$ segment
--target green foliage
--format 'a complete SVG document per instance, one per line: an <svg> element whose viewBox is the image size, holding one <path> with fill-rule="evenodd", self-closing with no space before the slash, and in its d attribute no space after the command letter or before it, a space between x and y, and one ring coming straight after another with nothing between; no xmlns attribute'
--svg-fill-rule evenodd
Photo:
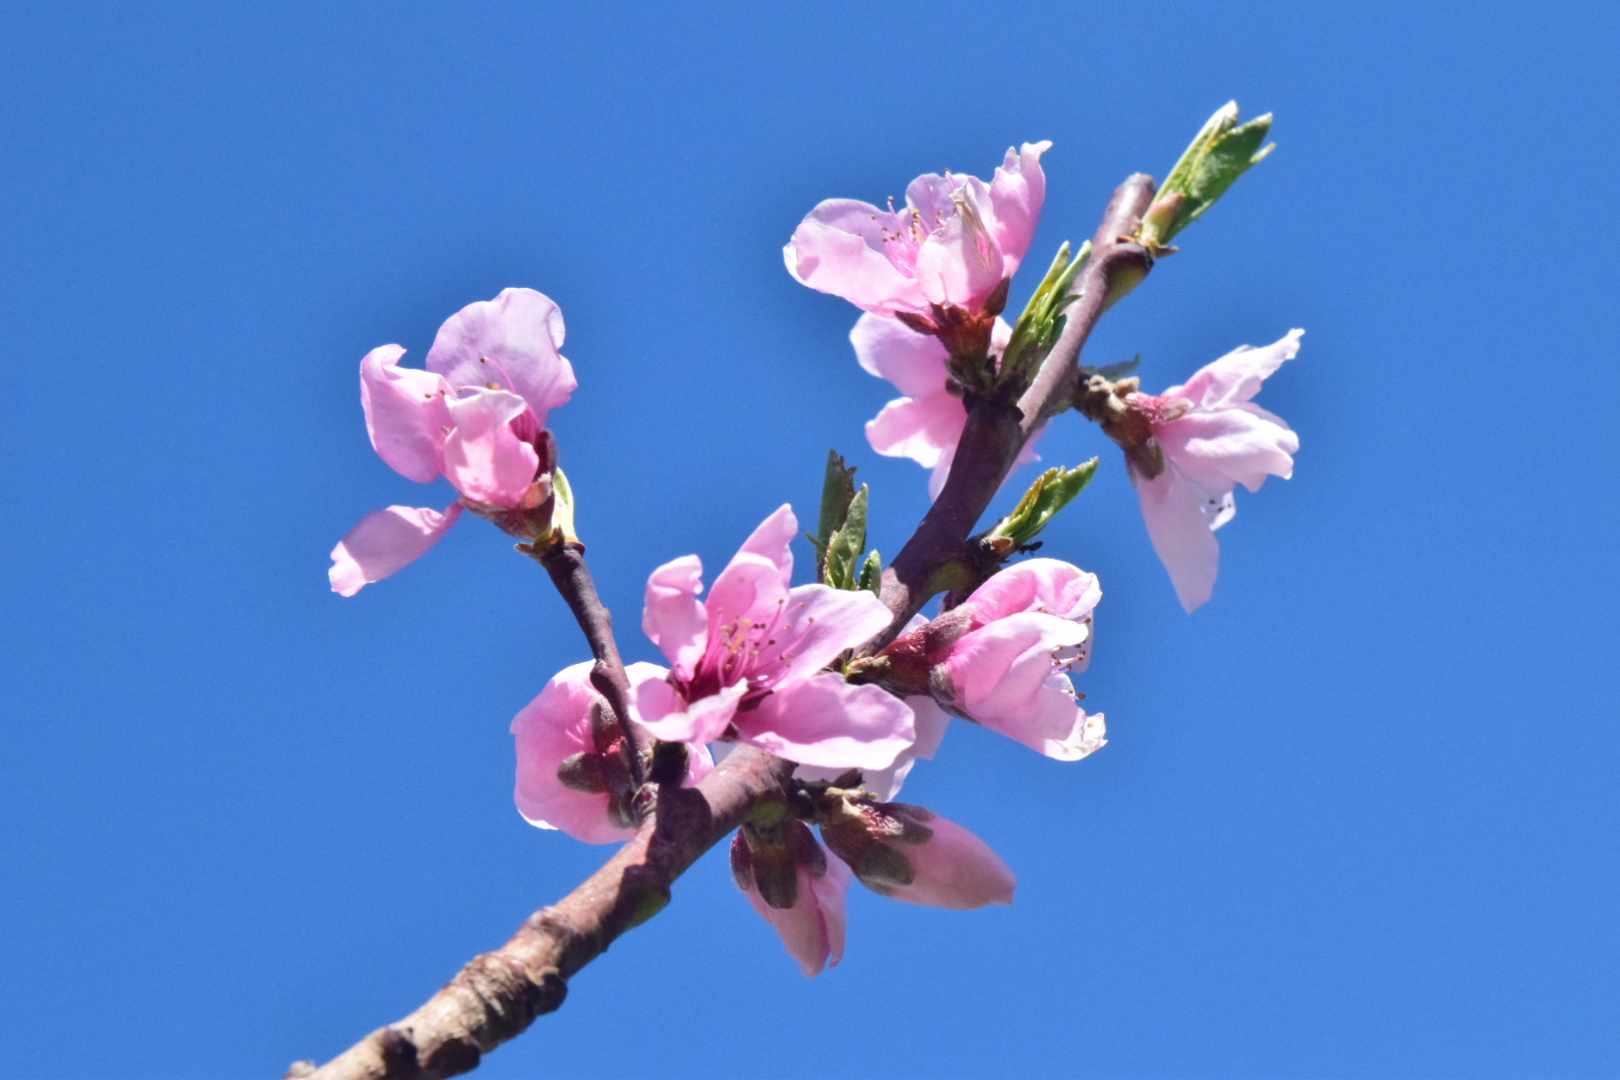
<svg viewBox="0 0 1620 1080"><path fill-rule="evenodd" d="M876 593L881 575L881 559L876 551L870 552L863 561L860 554L865 550L868 515L869 487L863 483L857 491L854 485L855 472L836 451L830 451L825 474L817 534L807 537L817 549L819 577L824 584L846 590L868 589Z"/></svg>
<svg viewBox="0 0 1620 1080"><path fill-rule="evenodd" d="M1093 458L1073 468L1053 467L1036 478L1014 509L986 535L985 540L995 546L1014 550L1030 543L1054 517L1086 487L1098 468L1098 458Z"/></svg>
<svg viewBox="0 0 1620 1080"><path fill-rule="evenodd" d="M1238 125L1238 104L1233 100L1219 109L1201 129L1171 171L1144 219L1140 240L1151 251L1166 246L1178 232L1200 216L1223 195L1242 174L1270 154L1276 144L1263 144L1269 132L1273 117L1268 113Z"/></svg>
<svg viewBox="0 0 1620 1080"><path fill-rule="evenodd" d="M1061 245L1049 269L1014 326L1012 337L1001 358L1000 375L1003 385L1015 383L1015 391L1021 391L1042 361L1061 331L1063 309L1074 298L1070 292L1074 280L1089 258L1091 246L1087 240L1071 260L1068 241Z"/></svg>

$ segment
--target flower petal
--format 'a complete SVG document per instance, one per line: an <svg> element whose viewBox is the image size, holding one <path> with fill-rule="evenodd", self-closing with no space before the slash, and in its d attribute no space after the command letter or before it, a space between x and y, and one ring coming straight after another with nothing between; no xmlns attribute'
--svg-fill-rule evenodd
<svg viewBox="0 0 1620 1080"><path fill-rule="evenodd" d="M462 495L475 502L508 509L522 508L536 477L539 461L534 446L518 437L511 424L524 415L528 407L522 397L503 390L479 390L448 402L454 427L444 446L445 475Z"/></svg>
<svg viewBox="0 0 1620 1080"><path fill-rule="evenodd" d="M885 211L858 200L838 199L822 201L798 226L784 252L784 263L793 278L816 290L839 296L865 310L889 315L899 311L925 311L926 303L910 268L914 259L910 222L904 214Z"/></svg>
<svg viewBox="0 0 1620 1080"><path fill-rule="evenodd" d="M904 396L921 398L944 392L948 377L947 366L948 353L937 337L913 330L896 319L868 313L859 318L849 334L859 365L870 374L891 382Z"/></svg>
<svg viewBox="0 0 1620 1080"><path fill-rule="evenodd" d="M1217 408L1248 401L1258 393L1264 381L1286 361L1296 357L1304 330L1296 328L1274 343L1257 348L1244 345L1204 366L1188 380L1186 384L1166 391L1164 396L1186 397L1205 408Z"/></svg>
<svg viewBox="0 0 1620 1080"><path fill-rule="evenodd" d="M743 740L791 761L812 765L881 770L893 764L899 755L916 741L912 711L901 700L872 685L852 686L837 674L827 673L796 682L782 691L769 694L752 709L738 714L734 721Z"/></svg>
<svg viewBox="0 0 1620 1080"><path fill-rule="evenodd" d="M1048 139L1035 143L1024 143L1016 155L1010 147L1006 153L1003 164L997 169L990 185L990 200L994 216L994 230L1004 261L1003 276L1012 277L1032 243L1044 202L1046 183L1040 157L1053 145Z"/></svg>
<svg viewBox="0 0 1620 1080"><path fill-rule="evenodd" d="M332 590L345 597L354 595L364 586L390 576L422 555L438 541L461 514L461 504L453 503L442 511L394 505L368 515L355 526L332 551L329 578Z"/></svg>
<svg viewBox="0 0 1620 1080"><path fill-rule="evenodd" d="M397 345L384 345L372 350L361 360L360 373L361 397L369 437L376 452L388 465L407 478L423 484L440 476L445 433L451 422L445 400L447 387L442 378L434 373L397 366L404 349Z"/></svg>
<svg viewBox="0 0 1620 1080"><path fill-rule="evenodd" d="M947 452L954 452L966 423L967 414L960 399L938 392L926 398L898 398L887 403L877 416L866 424L865 429L869 443L876 452L885 456L910 458L926 468L936 467Z"/></svg>
<svg viewBox="0 0 1620 1080"><path fill-rule="evenodd" d="M799 963L804 974L812 978L828 966L837 966L845 948L846 896L852 876L847 867L836 857L828 855L825 860L825 872L818 877L802 865L797 871L798 896L793 908L779 909L766 903L751 881L742 889L751 905L776 930L788 952Z"/></svg>
<svg viewBox="0 0 1620 1080"><path fill-rule="evenodd" d="M564 760L577 753L593 753L597 750L590 728L590 710L600 697L588 682L592 663L587 661L568 666L552 678L534 699L518 713L510 725L516 748L516 780L514 797L518 810L529 823L544 829L559 829L574 838L589 843L615 843L629 838L634 830L612 820L607 792L583 792L562 783L557 770Z"/></svg>
<svg viewBox="0 0 1620 1080"><path fill-rule="evenodd" d="M642 727L656 738L664 741L702 744L714 741L721 737L732 722L738 705L748 690L746 683L736 683L688 703L666 681L651 678L633 688L635 707Z"/></svg>
<svg viewBox="0 0 1620 1080"><path fill-rule="evenodd" d="M578 384L570 364L559 352L566 332L558 305L544 294L525 288L507 288L491 300L470 304L444 322L426 359L426 368L442 375L455 388L494 386L520 395L534 412L539 428L545 428L548 411L567 402Z"/></svg>
<svg viewBox="0 0 1620 1080"><path fill-rule="evenodd" d="M995 574L971 594L965 602L973 607L975 623L981 625L1005 616L1021 612L1043 612L1067 619L1084 619L1102 598L1097 577L1064 561L1050 558L1034 558L1008 567Z"/></svg>
<svg viewBox="0 0 1620 1080"><path fill-rule="evenodd" d="M940 223L919 248L916 261L916 276L924 296L933 304L952 305L972 311L979 311L1004 278L1004 257L986 219L990 216L988 194L982 182L970 177L953 197L956 212L941 218Z"/></svg>
<svg viewBox="0 0 1620 1080"><path fill-rule="evenodd" d="M657 645L682 678L689 678L696 663L703 653L706 641L707 617L704 603L697 598L703 589L701 560L695 555L688 555L667 562L653 571L646 586L642 627L647 637Z"/></svg>
<svg viewBox="0 0 1620 1080"><path fill-rule="evenodd" d="M1212 530L1231 518L1231 492L1210 492L1198 486L1169 463L1161 476L1150 480L1131 470L1146 527L1155 552L1170 575L1180 603L1189 614L1209 600L1218 571L1219 546Z"/></svg>
<svg viewBox="0 0 1620 1080"><path fill-rule="evenodd" d="M877 597L865 590L841 590L822 585L803 585L790 590L782 615L772 628L753 665L755 675L770 685L784 688L787 683L815 675L842 652L865 643L887 627L893 615Z"/></svg>
<svg viewBox="0 0 1620 1080"><path fill-rule="evenodd" d="M1251 491L1257 491L1267 476L1292 477L1293 455L1299 449L1298 435L1271 414L1246 402L1232 406L1213 410L1196 409L1178 419L1155 427L1155 434L1167 458L1197 484L1212 491L1228 490L1240 482Z"/></svg>
<svg viewBox="0 0 1620 1080"><path fill-rule="evenodd" d="M1014 873L984 841L968 830L941 816L926 811L925 827L933 834L922 843L894 845L910 865L915 878L907 885L867 884L877 891L891 898L917 904L955 910L966 910L993 904L1011 904L1016 884Z"/></svg>
<svg viewBox="0 0 1620 1080"><path fill-rule="evenodd" d="M1057 760L1076 760L1097 747L1088 745L1086 735L1088 718L1078 705L1071 681L1054 663L1063 653L1083 646L1089 637L1088 625L1030 611L1007 616L962 637L942 665L956 696L956 705L967 717Z"/></svg>

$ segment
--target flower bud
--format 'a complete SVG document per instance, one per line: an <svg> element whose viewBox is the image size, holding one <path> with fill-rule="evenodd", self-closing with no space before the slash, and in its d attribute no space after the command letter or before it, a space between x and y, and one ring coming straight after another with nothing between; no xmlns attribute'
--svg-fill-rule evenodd
<svg viewBox="0 0 1620 1080"><path fill-rule="evenodd" d="M1010 903L1016 883L1012 872L985 843L969 831L921 807L899 803L883 803L846 797L840 800L822 826L823 837L834 853L847 862L864 885L883 895L913 903L955 909L970 909L993 903Z"/></svg>
<svg viewBox="0 0 1620 1080"><path fill-rule="evenodd" d="M838 860L829 860L806 825L791 817L770 825L749 824L736 832L730 857L735 880L756 910L773 926L806 975L813 976L829 964L836 965L843 954L845 926L844 896L849 883L849 871Z"/></svg>

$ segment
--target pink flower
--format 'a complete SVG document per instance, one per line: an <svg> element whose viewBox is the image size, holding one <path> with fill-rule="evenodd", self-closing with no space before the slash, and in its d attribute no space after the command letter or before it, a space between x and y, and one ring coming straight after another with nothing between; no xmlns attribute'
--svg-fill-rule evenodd
<svg viewBox="0 0 1620 1080"><path fill-rule="evenodd" d="M929 497L937 498L947 479L968 415L960 394L951 393L947 351L937 338L913 330L893 319L865 313L849 334L862 369L893 384L904 396L889 402L865 428L871 448L885 456L910 458L930 470ZM999 355L1011 337L1011 327L998 317L991 335L991 353ZM1020 455L1017 465L1037 460L1032 438Z"/></svg>
<svg viewBox="0 0 1620 1080"><path fill-rule="evenodd" d="M1011 904L1016 882L1012 871L980 838L960 826L922 807L898 803L843 799L832 820L822 825L822 835L831 851L848 864L864 885L883 895L912 903L954 909L970 909L994 903Z"/></svg>
<svg viewBox="0 0 1620 1080"><path fill-rule="evenodd" d="M909 317L922 324L944 328L963 319L996 315L1005 299L1005 287L1030 246L1044 200L1045 178L1038 160L1051 144L1044 141L1009 150L989 185L968 174L923 174L908 185L905 208L885 210L858 200L834 199L822 202L799 224L783 254L788 271L798 280L816 290L840 296L868 312Z"/></svg>
<svg viewBox="0 0 1620 1080"><path fill-rule="evenodd" d="M1235 516L1234 488L1239 483L1256 492L1267 476L1291 477L1299 439L1283 420L1251 402L1266 378L1297 353L1303 330L1293 329L1281 340L1261 348L1242 347L1204 366L1185 385L1172 387L1160 395L1133 394L1126 400L1131 409L1147 417L1153 438L1162 452L1163 468L1154 475L1133 457L1127 458L1153 548L1169 573L1182 606L1190 613L1210 599L1218 569L1219 546L1214 533Z"/></svg>
<svg viewBox="0 0 1620 1080"><path fill-rule="evenodd" d="M754 908L777 930L790 954L799 962L805 975L814 977L829 965L836 966L842 958L845 942L846 913L845 902L851 873L838 859L829 859L803 822L790 820L765 832L746 825L735 834L731 853L734 878Z"/></svg>
<svg viewBox="0 0 1620 1080"><path fill-rule="evenodd" d="M812 765L884 769L915 741L911 709L876 686L850 686L840 674L823 671L840 653L864 643L888 626L890 611L871 593L810 585L791 587L792 559L789 546L800 530L789 505L768 516L716 579L706 604L697 598L702 589L700 560L693 554L662 565L649 577L642 627L672 663L668 681L644 681L637 689L637 705L645 727L661 740L708 743L735 729L738 738L791 761Z"/></svg>
<svg viewBox="0 0 1620 1080"><path fill-rule="evenodd" d="M589 844L626 841L634 832L630 784L622 739L606 703L589 683L592 663L587 661L562 669L510 724L516 747L515 803L523 817L538 828L556 829ZM696 783L713 768L712 758L702 745L688 745L688 784ZM665 670L653 664L635 663L626 667L632 684L663 678Z"/></svg>
<svg viewBox="0 0 1620 1080"><path fill-rule="evenodd" d="M1093 610L1102 596L1096 577L1058 559L1036 558L1008 567L991 577L956 608L891 643L881 654L904 683L927 686L945 707L1057 760L1078 760L1104 746L1105 721L1101 714L1087 714L1079 706L1067 672L1084 670L1089 662Z"/></svg>
<svg viewBox="0 0 1620 1080"><path fill-rule="evenodd" d="M427 356L425 371L397 365L405 350L396 344L374 348L360 363L361 400L372 445L385 462L408 479L426 484L443 475L461 496L442 510L394 505L366 516L332 551L331 588L345 597L398 571L433 547L466 507L523 536L544 525L528 519L549 502L553 451L545 429L548 411L567 402L577 384L570 363L558 352L564 340L564 325L558 305L544 295L529 289L506 289L493 300L472 303L443 323Z"/></svg>

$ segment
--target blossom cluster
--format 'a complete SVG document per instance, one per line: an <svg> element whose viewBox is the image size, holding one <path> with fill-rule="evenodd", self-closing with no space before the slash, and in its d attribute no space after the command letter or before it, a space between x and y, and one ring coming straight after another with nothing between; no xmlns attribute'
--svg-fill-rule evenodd
<svg viewBox="0 0 1620 1080"><path fill-rule="evenodd" d="M1086 711L1072 681L1089 667L1101 589L1097 576L1058 558L1033 558L989 568L932 617L916 616L895 634L896 613L872 590L793 580L800 523L788 504L768 513L706 588L699 556L675 557L650 571L640 627L665 661L626 664L627 716L610 709L585 661L560 670L514 718L517 808L529 823L596 844L627 840L638 828L637 780L656 754L684 765L663 783L699 784L731 746L748 744L793 764L797 798L760 809L734 836L731 863L738 885L809 975L839 961L845 942L845 896L852 879L894 899L955 909L1011 902L1015 876L980 838L933 811L896 800L915 762L935 756L952 718L983 726L1056 761L1079 761L1105 745L1104 715ZM1048 141L1009 149L990 181L948 172L914 179L901 209L840 198L820 203L800 224L783 252L788 271L803 285L847 299L862 311L850 335L858 364L902 393L865 426L873 451L912 459L930 471L929 495L941 497L968 423L972 395L994 386L1015 331L1001 316L1013 276L1029 250L1047 193L1042 163ZM511 289L457 312L441 328L420 370L402 366L400 345L375 348L360 363L361 399L370 441L387 465L414 482L447 479L457 496L442 508L391 506L366 516L332 551L330 586L344 597L393 574L426 552L467 510L535 546L569 542L556 525L562 486L548 416L577 389L558 305L538 291ZM1267 347L1236 349L1159 395L1142 393L1136 380L1100 381L1090 414L1123 449L1152 545L1188 612L1210 599L1219 557L1214 533L1233 518L1235 486L1256 490L1267 476L1290 477L1299 440L1283 421L1253 402L1264 381L1298 353L1300 330Z"/></svg>

